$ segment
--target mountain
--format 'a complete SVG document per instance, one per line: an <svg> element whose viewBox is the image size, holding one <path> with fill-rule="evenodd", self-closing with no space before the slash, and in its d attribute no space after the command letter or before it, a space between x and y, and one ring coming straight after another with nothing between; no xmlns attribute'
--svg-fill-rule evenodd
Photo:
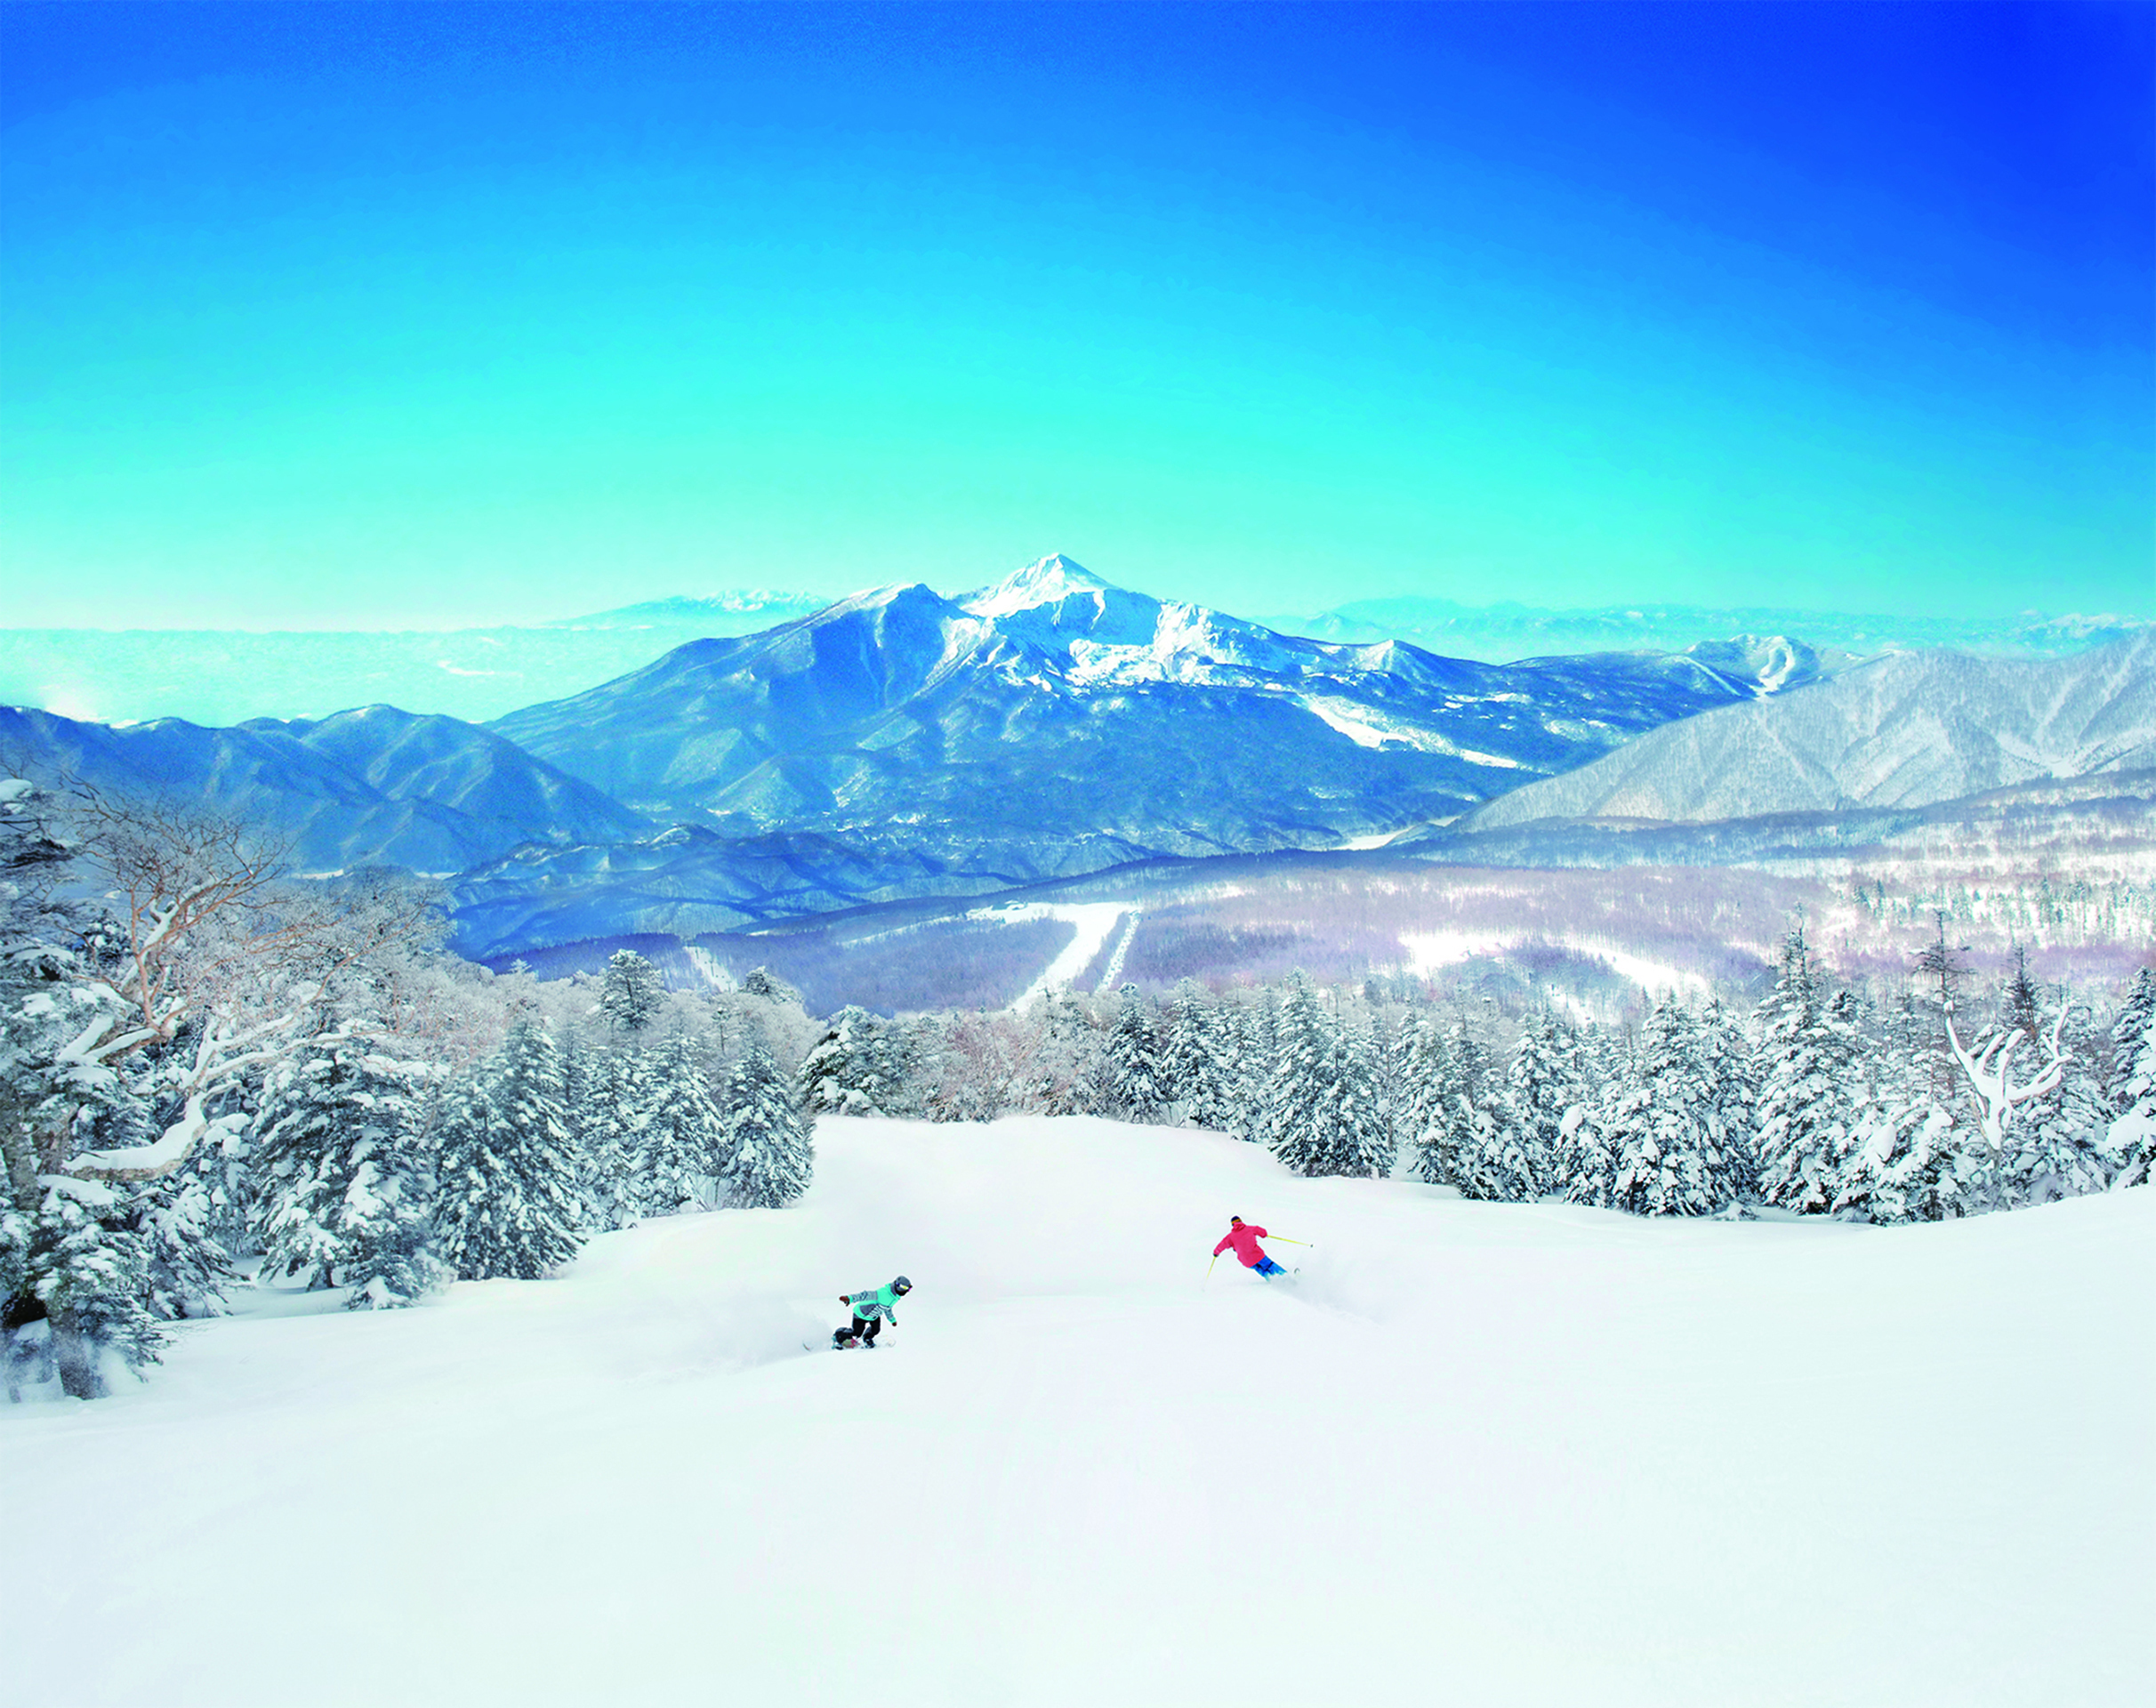
<svg viewBox="0 0 2156 1708"><path fill-rule="evenodd" d="M741 632L811 615L832 602L826 596L797 592L752 589L699 596L671 596L545 624L548 628L599 631L630 629L693 629L704 635Z"/></svg>
<svg viewBox="0 0 2156 1708"><path fill-rule="evenodd" d="M1351 647L1295 638L1200 607L1165 603L1113 585L1057 556L959 601L917 584L869 592L760 635L695 641L604 687L495 720L494 730L636 810L750 835L776 829L840 835L902 827L917 850L1036 874L1056 869L1054 849L1072 838L1106 838L1138 855L1330 845L1457 813L1524 780L1567 770L1665 722L1810 678L1817 662L1794 642L1693 657L1620 654L1490 667L1391 643Z"/></svg>
<svg viewBox="0 0 2156 1708"><path fill-rule="evenodd" d="M318 721L256 721L227 729L207 729L176 719L117 727L0 707L0 764L70 775L115 794L156 795L211 809L292 840L292 860L301 870L324 872L384 863L445 874L488 860L525 842L606 842L649 834L649 824L599 793L478 726L378 705Z"/></svg>
<svg viewBox="0 0 2156 1708"><path fill-rule="evenodd" d="M2156 768L2156 630L2067 658L2034 661L1987 659L1951 652L1892 655L1785 694L1720 709L1654 732L1565 777L1538 781L1481 808L1457 828L1472 834L1547 821L1606 819L1700 822L1876 808L1918 808L2033 781Z"/></svg>
<svg viewBox="0 0 2156 1708"><path fill-rule="evenodd" d="M1679 651L1703 639L1736 635L1803 634L1830 664L1888 652L1944 648L2003 657L2059 657L2156 629L2151 616L2118 614L2046 616L2032 612L2003 617L1908 617L1774 607L1714 608L1661 604L1567 609L1537 608L1507 601L1477 608L1426 596L1360 600L1322 612L1264 617L1267 624L1318 638L1349 642L1395 638L1451 656L1499 661L1545 655L1617 649Z"/></svg>

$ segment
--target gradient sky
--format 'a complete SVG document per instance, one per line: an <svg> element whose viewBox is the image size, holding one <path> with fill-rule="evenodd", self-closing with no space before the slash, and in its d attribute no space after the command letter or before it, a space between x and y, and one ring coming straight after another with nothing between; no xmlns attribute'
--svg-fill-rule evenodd
<svg viewBox="0 0 2156 1708"><path fill-rule="evenodd" d="M2065 4L833 8L41 4L12 0L0 23L0 625L382 627L537 620L666 594L763 585L827 592L912 578L955 590L1057 550L1123 584L1249 612L1320 609L1356 598L1426 592L1473 603L1757 602L1895 612L2156 609L2156 8Z"/></svg>

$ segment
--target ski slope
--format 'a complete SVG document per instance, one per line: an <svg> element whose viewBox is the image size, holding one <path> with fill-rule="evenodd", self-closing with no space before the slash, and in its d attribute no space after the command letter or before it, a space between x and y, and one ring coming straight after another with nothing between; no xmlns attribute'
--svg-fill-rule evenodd
<svg viewBox="0 0 2156 1708"><path fill-rule="evenodd" d="M86 1704L2095 1704L2144 1700L2156 1521L2151 1454L2156 1191L1926 1229L1643 1221L1571 1208L1472 1204L1410 1183L1296 1181L1257 1148L1216 1136L1066 1119L946 1127L826 1120L816 1188L799 1209L681 1217L600 1240L559 1280L459 1285L438 1306L378 1316L315 1310L319 1296L186 1329L164 1369L105 1403L0 1406L0 1583L12 1699ZM1294 1291L1206 1261L1231 1212L1316 1243ZM917 1285L876 1352L802 1351L843 1317L836 1297L905 1270Z"/></svg>

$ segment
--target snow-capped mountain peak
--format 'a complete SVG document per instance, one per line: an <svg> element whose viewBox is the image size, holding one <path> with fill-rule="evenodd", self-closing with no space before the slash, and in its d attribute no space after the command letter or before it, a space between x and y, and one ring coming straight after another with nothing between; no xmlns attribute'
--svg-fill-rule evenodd
<svg viewBox="0 0 2156 1708"><path fill-rule="evenodd" d="M1075 596L1098 600L1114 593L1135 599L1061 553L1055 553L1020 568L994 586L969 595L960 602L971 615L991 620L1050 605L1058 605Z"/></svg>

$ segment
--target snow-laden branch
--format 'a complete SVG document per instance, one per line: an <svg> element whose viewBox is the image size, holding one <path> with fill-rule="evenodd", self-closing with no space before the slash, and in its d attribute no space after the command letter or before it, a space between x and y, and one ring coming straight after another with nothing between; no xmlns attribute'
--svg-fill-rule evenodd
<svg viewBox="0 0 2156 1708"><path fill-rule="evenodd" d="M1947 1035L1952 1051L1980 1104L1980 1124L1991 1156L1995 1185L2004 1180L2006 1163L2006 1134L2017 1108L2055 1091L2062 1084L2068 1054L2062 1047L2063 1028L2069 1005L2063 1003L2043 1043L2048 1054L2045 1067L2031 1079L2015 1085L2010 1075L2014 1050L2026 1034L2017 1027L2008 1027L1981 1042L1981 1049L1973 1054L1959 1037L1950 1009L1946 1018Z"/></svg>

